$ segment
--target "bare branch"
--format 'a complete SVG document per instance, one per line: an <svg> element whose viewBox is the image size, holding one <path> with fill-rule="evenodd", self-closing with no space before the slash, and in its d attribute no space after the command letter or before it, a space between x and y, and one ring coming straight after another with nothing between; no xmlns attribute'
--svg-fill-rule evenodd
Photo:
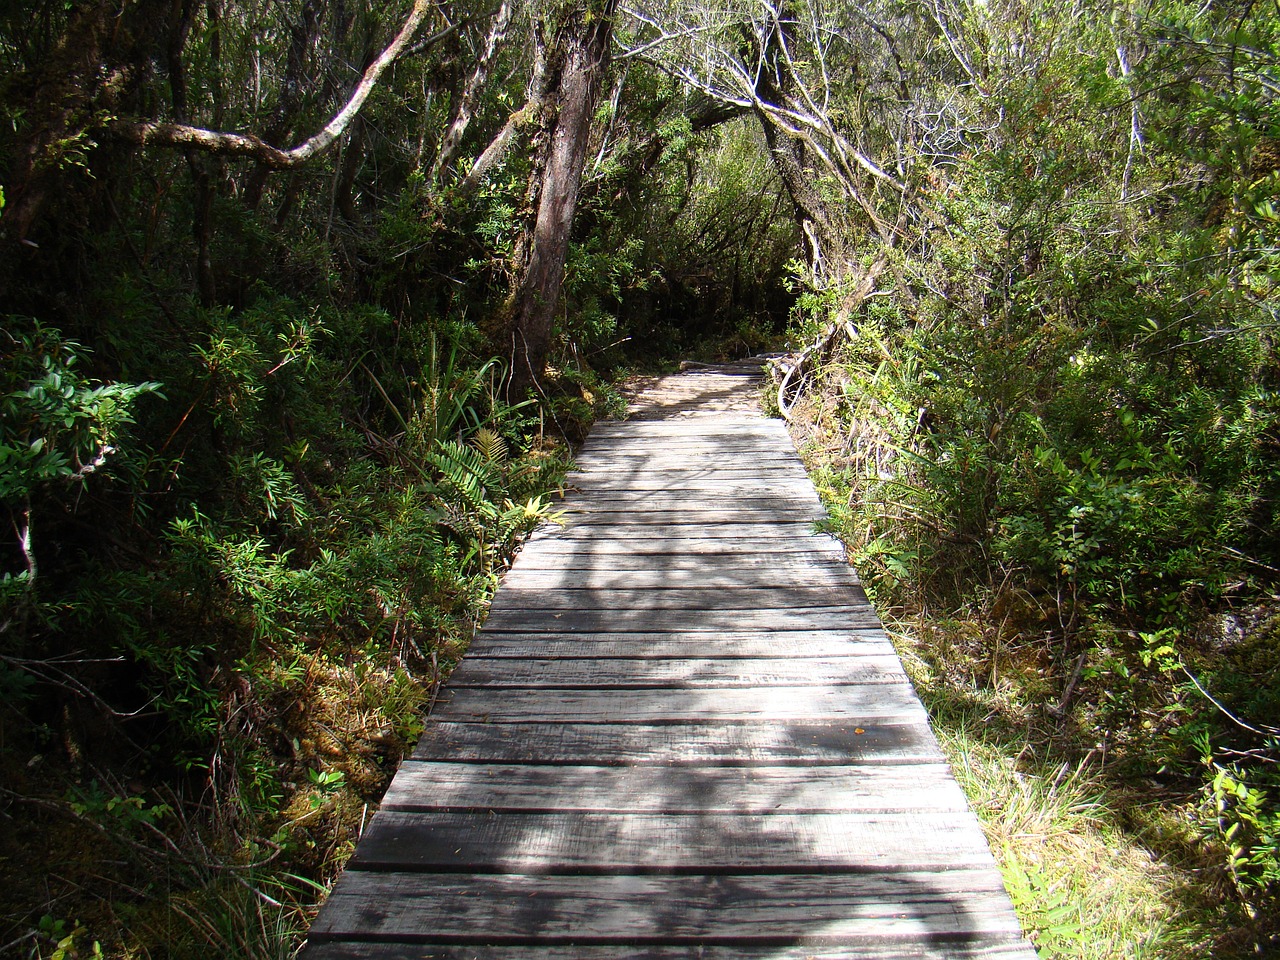
<svg viewBox="0 0 1280 960"><path fill-rule="evenodd" d="M388 67L398 58L421 25L430 8L430 0L415 0L412 10L396 37L369 66L346 103L321 130L302 143L290 149L275 147L254 134L209 130L185 124L173 123L116 121L108 126L113 133L144 146L153 145L187 148L220 155L252 157L270 168L283 169L298 166L331 146L349 127Z"/></svg>
<svg viewBox="0 0 1280 960"><path fill-rule="evenodd" d="M452 165L475 110L475 102L487 77L495 55L511 23L515 10L514 0L504 0L500 6L474 70L467 82L458 101L455 114L441 142L441 147L432 168L431 180L438 179L442 172Z"/></svg>

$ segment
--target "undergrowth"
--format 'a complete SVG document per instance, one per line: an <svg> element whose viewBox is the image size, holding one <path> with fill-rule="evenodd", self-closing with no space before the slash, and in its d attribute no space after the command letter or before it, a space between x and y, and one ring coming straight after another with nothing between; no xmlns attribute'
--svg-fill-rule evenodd
<svg viewBox="0 0 1280 960"><path fill-rule="evenodd" d="M1103 61L1075 54L995 97L1006 139L965 154L921 187L930 202L915 253L897 252L882 294L863 303L848 337L811 369L792 422L830 514L881 613L892 624L944 744L984 823L1021 917L1044 957L1246 957L1280 952L1280 602L1277 598L1280 413L1275 342L1277 219L1274 200L1280 174L1260 162L1271 142L1208 97L1196 121L1237 137L1232 148L1160 140L1136 161L1099 132L1118 90ZM795 328L806 345L840 313L843 291L815 284L801 295ZM1141 191L1152 205L1141 213L1126 201L1126 190ZM1165 107L1153 97L1143 106L1154 129Z"/></svg>
<svg viewBox="0 0 1280 960"><path fill-rule="evenodd" d="M555 518L550 499L567 466L567 447L544 427L544 410L504 400L502 368L430 333L376 358L334 332L350 319L337 313L301 334L295 305L273 301L245 315L217 317L205 348L188 358L169 356L165 383L99 384L86 371L87 348L48 327L14 318L3 335L25 364L5 369L0 486L19 538L18 569L4 574L0 611L0 891L0 954L27 957L292 957L316 901L346 859L405 753L420 734L436 690L464 651L520 539L540 521ZM145 404L160 391L184 398L165 424ZM96 518L96 528L77 526L80 514Z"/></svg>
<svg viewBox="0 0 1280 960"><path fill-rule="evenodd" d="M1166 619L1117 618L1094 606L1072 609L1080 594L1039 584L1022 568L997 565L981 580L940 563L938 551L953 551L962 540L941 538L929 526L951 522L951 508L926 499L937 481L904 469L901 448L868 419L838 428L832 409L846 409L847 388L807 401L794 424L837 531L846 541L908 668L945 751L984 827L1021 921L1043 957L1184 959L1273 955L1276 948L1277 857L1274 708L1280 677L1272 644L1280 614L1266 596L1224 609L1190 601L1183 585L1168 588L1186 604ZM842 460L853 443L876 452L866 459ZM1091 548L1105 554L1109 540L1099 538ZM974 577L975 557L963 569Z"/></svg>

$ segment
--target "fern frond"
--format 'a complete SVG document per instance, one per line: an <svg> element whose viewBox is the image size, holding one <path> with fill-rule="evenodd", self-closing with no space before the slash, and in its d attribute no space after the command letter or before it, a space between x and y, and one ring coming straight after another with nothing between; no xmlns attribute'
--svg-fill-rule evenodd
<svg viewBox="0 0 1280 960"><path fill-rule="evenodd" d="M485 506L492 508L488 490L500 486L500 477L497 470L472 448L453 440L439 441L436 449L426 455L427 461L439 472L442 486L462 494L472 507L481 512Z"/></svg>
<svg viewBox="0 0 1280 960"><path fill-rule="evenodd" d="M505 439L496 431L488 427L482 427L475 434L471 441L472 446L489 465L500 468L507 464L509 457L509 451Z"/></svg>

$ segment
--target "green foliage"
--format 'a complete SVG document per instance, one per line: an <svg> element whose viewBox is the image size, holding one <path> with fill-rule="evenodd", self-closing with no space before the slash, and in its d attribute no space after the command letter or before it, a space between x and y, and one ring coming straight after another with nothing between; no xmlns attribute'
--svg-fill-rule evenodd
<svg viewBox="0 0 1280 960"><path fill-rule="evenodd" d="M69 807L76 815L103 821L110 821L116 829L131 832L140 827L153 827L173 814L173 810L167 803L151 804L142 796L120 796L106 790L95 780L87 786L73 789L68 798Z"/></svg>
<svg viewBox="0 0 1280 960"><path fill-rule="evenodd" d="M983 53L1005 62L982 97L966 105L990 125L974 124L962 148L923 176L919 246L892 253L890 295L863 303L854 340L816 372L815 393L800 409L815 420L823 493L878 602L911 610L968 610L978 634L959 662L936 666L958 686L965 671L1016 685L1048 732L1046 750L1104 751L1114 777L1164 776L1177 783L1198 830L1200 850L1232 895L1217 906L1241 931L1222 952L1273 943L1275 929L1275 714L1280 684L1264 626L1222 627L1273 587L1277 565L1280 413L1274 331L1277 241L1274 93L1265 92L1278 62L1275 25L1241 13L1248 50L1237 49L1218 14L1168 7L1164 24L1121 29L1120 43L1148 54L1129 76L1116 68L1116 33L1039 9L1028 12L1023 43L996 37ZM1010 871L1011 887L1054 954L1076 955L1075 898L1039 881L1026 865ZM802 292L793 324L806 342L839 316L841 296L819 287ZM1131 102L1125 89L1152 91Z"/></svg>
<svg viewBox="0 0 1280 960"><path fill-rule="evenodd" d="M551 509L565 463L541 431L550 422L568 434L621 401L593 369L637 356L741 354L767 345L795 299L797 333L807 340L841 315L854 292L835 265L795 261L808 244L758 123L634 57L599 110L570 252L554 367L542 408L504 401L502 309L520 272L540 145L522 108L536 52L526 10L492 64L459 157L462 170L514 116L516 144L472 192L426 172L490 25L488 10L431 11L440 39L398 62L335 150L294 171L100 137L101 125L132 116L253 132L280 144L320 127L388 28L381 10L335 5L128 4L106 21L101 5L18 3L0 14L0 151L5 243L0 288L10 329L0 336L0 497L16 536L0 555L0 780L56 797L131 858L44 884L50 900L94 891L139 938L118 953L287 957L313 896L422 723L421 709L462 651L518 538ZM879 599L953 610L988 606L992 622L949 651L999 688L1006 667L1046 709L1024 719L1089 734L1113 767L1166 777L1200 775L1200 839L1261 939L1274 898L1272 738L1278 686L1266 628L1230 644L1206 630L1204 614L1262 591L1277 565L1280 414L1273 335L1278 275L1276 25L1259 9L1161 3L1144 14L998 2L824 8L809 37L797 11L794 76L825 104L789 135L831 148L849 178L808 177L833 226L826 254L864 268L885 257L884 288L862 306L856 343L818 372L832 463L819 477ZM1030 862L1009 875L1044 942L1070 953L1078 927L1060 880ZM703 6L708 28L672 32L675 56L733 34L726 57L749 55L737 22ZM52 919L39 948L86 954L87 933ZM122 784L64 793L61 783L93 783L89 762L118 770ZM45 902L18 909L33 930ZM989 672L972 649L995 648Z"/></svg>
<svg viewBox="0 0 1280 960"><path fill-rule="evenodd" d="M1213 775L1207 790L1216 816L1214 822L1216 839L1225 850L1226 869L1237 892L1255 920L1280 904L1280 805L1275 796L1280 785L1273 776L1266 785L1248 783L1239 769L1229 769L1208 760Z"/></svg>
<svg viewBox="0 0 1280 960"><path fill-rule="evenodd" d="M11 329L0 330L0 338L10 359L0 383L0 500L10 507L28 502L37 489L59 482L83 482L115 453L124 429L134 421L130 407L141 396L159 391L160 383L94 385L77 370L87 353L81 345L36 322L10 318Z"/></svg>
<svg viewBox="0 0 1280 960"><path fill-rule="evenodd" d="M1026 865L1005 854L1002 873L1006 888L1023 923L1025 932L1035 944L1040 957L1045 958L1073 956L1077 954L1084 935L1081 905L1071 890L1047 882L1040 867Z"/></svg>
<svg viewBox="0 0 1280 960"><path fill-rule="evenodd" d="M328 797L342 786L345 780L345 775L344 771L334 770L326 771L308 770L308 778L312 785L319 791L318 795L311 798L310 802L313 809L317 809L325 803Z"/></svg>
<svg viewBox="0 0 1280 960"><path fill-rule="evenodd" d="M84 944L83 939L87 932L87 928L77 922L69 924L64 919L56 919L52 914L45 914L40 920L37 932L37 957L41 960L76 960L82 957L100 958L104 956L100 942L95 940L89 945Z"/></svg>

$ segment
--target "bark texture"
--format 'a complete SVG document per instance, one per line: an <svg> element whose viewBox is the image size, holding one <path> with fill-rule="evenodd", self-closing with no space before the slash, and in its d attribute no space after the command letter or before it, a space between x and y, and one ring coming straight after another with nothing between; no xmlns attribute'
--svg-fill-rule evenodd
<svg viewBox="0 0 1280 960"><path fill-rule="evenodd" d="M564 11L548 49L550 65L544 103L543 162L535 167L534 216L527 237L527 257L516 291L510 322L510 395L517 400L536 384L545 367L561 293L570 235L588 149L592 116L600 97L601 81L608 69L616 0L605 0L600 8L578 3Z"/></svg>

